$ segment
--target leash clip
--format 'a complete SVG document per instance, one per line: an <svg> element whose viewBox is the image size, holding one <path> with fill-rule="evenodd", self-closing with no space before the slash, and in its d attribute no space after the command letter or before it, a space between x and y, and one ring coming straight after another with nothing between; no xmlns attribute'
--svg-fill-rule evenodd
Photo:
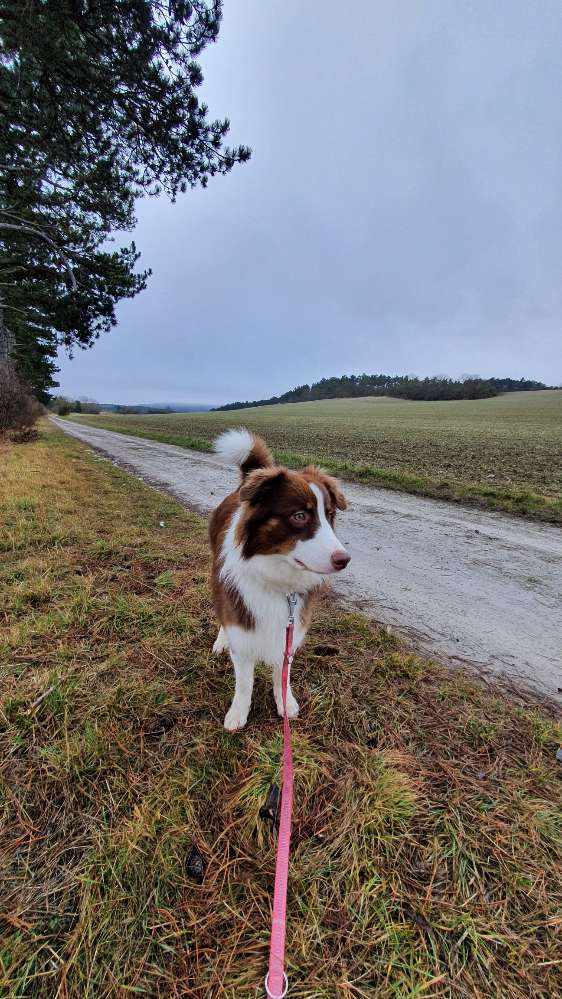
<svg viewBox="0 0 562 999"><path fill-rule="evenodd" d="M290 624L294 626L295 616L295 611L297 604L298 597L295 591L286 594L287 604L288 602L289 615L288 619Z"/></svg>

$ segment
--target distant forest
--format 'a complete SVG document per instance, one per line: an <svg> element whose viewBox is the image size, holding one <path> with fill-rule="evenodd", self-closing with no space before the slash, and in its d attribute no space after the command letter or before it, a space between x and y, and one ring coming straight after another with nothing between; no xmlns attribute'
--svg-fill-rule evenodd
<svg viewBox="0 0 562 999"><path fill-rule="evenodd" d="M312 384L303 384L281 395L254 401L236 402L217 407L215 411L224 411L287 403L339 398L356 398L370 396L388 396L417 401L434 401L489 398L505 392L540 390L550 388L541 382L525 379L467 377L459 381L443 377L419 378L410 376L378 374L363 374L326 378Z"/></svg>

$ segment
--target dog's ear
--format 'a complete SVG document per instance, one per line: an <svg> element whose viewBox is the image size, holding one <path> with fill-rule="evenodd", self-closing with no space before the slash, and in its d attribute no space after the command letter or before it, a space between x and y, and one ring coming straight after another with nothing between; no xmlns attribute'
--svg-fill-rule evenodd
<svg viewBox="0 0 562 999"><path fill-rule="evenodd" d="M256 505L261 502L277 487L286 476L286 470L282 468L274 467L256 469L246 476L240 488L239 494L242 501L246 501L253 505Z"/></svg>
<svg viewBox="0 0 562 999"><path fill-rule="evenodd" d="M339 480L325 473L322 473L322 480L336 508L343 511L347 508L347 502L340 486Z"/></svg>
<svg viewBox="0 0 562 999"><path fill-rule="evenodd" d="M347 503L340 486L340 481L331 476L322 469L314 465L310 465L305 468L303 472L308 473L319 481L325 487L329 494L332 502L337 509L344 510L347 508Z"/></svg>

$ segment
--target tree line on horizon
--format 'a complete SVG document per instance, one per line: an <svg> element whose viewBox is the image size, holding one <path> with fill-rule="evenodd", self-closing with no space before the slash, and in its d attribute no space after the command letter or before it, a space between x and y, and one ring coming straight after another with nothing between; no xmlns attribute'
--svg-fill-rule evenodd
<svg viewBox="0 0 562 999"><path fill-rule="evenodd" d="M56 396L51 399L48 407L50 411L62 416L74 413L83 413L93 415L99 415L102 411L124 415L167 415L176 411L171 405L151 405L101 404L92 399L71 399L65 396Z"/></svg>
<svg viewBox="0 0 562 999"><path fill-rule="evenodd" d="M339 398L357 398L371 396L386 396L419 401L437 401L490 398L504 392L543 390L551 387L531 379L493 378L486 379L476 376L469 376L457 380L442 376L419 378L411 375L364 374L358 375L347 375L323 378L316 382L297 386L281 395L253 401L235 402L216 407L214 411L224 411L280 404Z"/></svg>

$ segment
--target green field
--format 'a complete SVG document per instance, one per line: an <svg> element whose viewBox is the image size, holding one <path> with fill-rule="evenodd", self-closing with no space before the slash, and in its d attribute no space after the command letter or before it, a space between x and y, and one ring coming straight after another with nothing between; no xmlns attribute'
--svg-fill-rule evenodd
<svg viewBox="0 0 562 999"><path fill-rule="evenodd" d="M349 400L333 400L266 407L231 412L134 416L103 413L99 417L71 415L73 419L118 431L205 450L209 448L215 435L225 427L242 425L264 434L279 460L298 467L313 460L346 477L382 486L450 500L481 503L487 506L555 522L562 522L562 390L507 394L486 400L445 402L412 402L386 398Z"/></svg>
<svg viewBox="0 0 562 999"><path fill-rule="evenodd" d="M101 460L76 440L45 424L34 444L0 446L0 950L0 996L10 999L172 999L256 999L263 997L277 834L259 815L272 780L278 780L282 741L268 676L260 669L248 727L232 736L221 725L234 686L231 666L210 656L217 626L210 604L206 524L178 503ZM326 600L296 661L293 681L302 709L294 726L295 808L288 897L287 952L292 999L549 999L562 994L559 935L562 894L559 863L562 848L560 764L554 759L562 734L547 708L514 703L479 681L413 655L394 637ZM193 847L203 859L202 877L195 879L189 860Z"/></svg>

